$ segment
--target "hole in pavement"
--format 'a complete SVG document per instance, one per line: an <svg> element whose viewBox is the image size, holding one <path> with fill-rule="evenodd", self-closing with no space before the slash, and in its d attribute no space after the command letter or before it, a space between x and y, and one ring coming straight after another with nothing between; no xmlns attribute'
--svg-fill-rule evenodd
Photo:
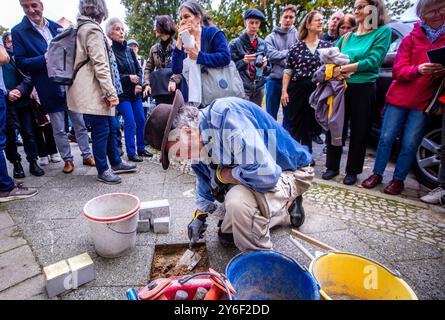
<svg viewBox="0 0 445 320"><path fill-rule="evenodd" d="M152 280L159 278L167 278L173 276L178 276L189 275L201 272L208 272L210 266L207 248L205 243L196 244L193 250L201 256L202 258L198 264L192 271L188 271L186 267L177 268L176 265L182 256L189 248L189 243L185 244L156 245L152 263L150 275L149 279Z"/></svg>

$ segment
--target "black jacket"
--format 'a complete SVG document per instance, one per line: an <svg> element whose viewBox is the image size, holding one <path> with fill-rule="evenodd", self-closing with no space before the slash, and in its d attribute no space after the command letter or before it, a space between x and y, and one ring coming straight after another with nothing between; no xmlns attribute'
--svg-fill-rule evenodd
<svg viewBox="0 0 445 320"><path fill-rule="evenodd" d="M133 50L127 46L127 42L120 43L113 41L112 45L112 49L115 55L118 66L123 92L119 97L120 100L127 100L134 101L141 98L140 92L136 97L134 93L136 84L132 83L130 79L130 75L137 75L139 78L139 84L142 88L142 69Z"/></svg>
<svg viewBox="0 0 445 320"><path fill-rule="evenodd" d="M263 57L267 57L268 51L266 42L261 37L257 36L258 41L258 45L256 49L252 51L250 39L247 33L245 32L240 36L232 40L229 45L232 60L234 61L242 79L245 90L251 91L263 88L265 84L267 76L271 73L271 65L269 61L267 67L263 71L263 76L259 78L255 77L254 81L250 78L250 74L248 64L245 64L243 60L246 54L252 54L257 53L263 56Z"/></svg>
<svg viewBox="0 0 445 320"><path fill-rule="evenodd" d="M28 105L28 101L33 88L32 81L30 76L26 75L19 69L13 56L13 52L7 48L7 51L10 57L10 61L7 65L3 66L3 73L5 81L5 85L7 90L6 97L8 96L10 91L17 89L22 93L22 97L18 100L16 102L12 102L7 99L7 104L19 107L26 106Z"/></svg>

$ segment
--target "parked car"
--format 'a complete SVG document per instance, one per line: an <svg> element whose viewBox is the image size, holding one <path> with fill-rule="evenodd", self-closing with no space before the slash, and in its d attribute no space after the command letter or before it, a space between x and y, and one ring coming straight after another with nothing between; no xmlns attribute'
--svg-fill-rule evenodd
<svg viewBox="0 0 445 320"><path fill-rule="evenodd" d="M428 126L421 143L416 154L416 160L413 166L413 171L420 183L430 188L434 188L438 186L438 178L440 162L441 130L441 120L439 116L431 116L431 122ZM385 105L386 95L392 81L392 70L398 49L403 38L409 34L413 30L414 22L391 21L390 25L392 29L392 42L387 55L382 65L379 78L377 81L377 105L374 112L371 136L378 140L380 134L380 130L383 117L383 109ZM401 144L395 144L395 152L398 153Z"/></svg>

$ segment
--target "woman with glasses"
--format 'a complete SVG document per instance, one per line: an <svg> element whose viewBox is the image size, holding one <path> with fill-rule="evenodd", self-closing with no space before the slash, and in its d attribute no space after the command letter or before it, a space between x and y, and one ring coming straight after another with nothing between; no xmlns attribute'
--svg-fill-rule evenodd
<svg viewBox="0 0 445 320"><path fill-rule="evenodd" d="M350 130L350 142L345 176L343 183L347 185L354 185L357 181L357 175L362 173L366 151L367 141L371 127L373 108L376 102L376 83L381 65L390 47L392 32L390 27L386 25L389 19L383 0L356 0L354 7L354 14L358 27L353 33L349 33L340 38L336 45L340 48L342 53L349 56L351 63L347 65L335 67L333 76L339 80L347 80L347 88L345 94L345 120L343 140L345 139L349 124ZM332 146L331 141L331 136L328 131L327 142L327 157L326 164L327 170L321 177L326 180L332 179L339 174L342 151L342 146ZM347 73L354 73L348 78Z"/></svg>
<svg viewBox="0 0 445 320"><path fill-rule="evenodd" d="M430 63L427 55L427 51L440 48L445 46L445 4L443 0L419 0L417 7L417 14L421 19L414 27L413 31L403 39L399 48L393 70L393 76L394 80L387 94L387 102L373 174L361 184L364 188L372 189L382 182L382 176L390 157L393 144L400 131L403 129L401 149L392 179L384 190L386 194L397 195L403 191L404 183L415 157L416 151L421 141L428 119L427 114L422 111L429 105L438 89L445 74L445 68L440 64ZM438 204L445 193L441 187L435 193L422 199L424 201ZM445 186L445 179L443 179L441 186Z"/></svg>
<svg viewBox="0 0 445 320"><path fill-rule="evenodd" d="M338 24L337 29L337 34L341 37L346 34L353 31L356 27L356 23L355 18L354 16L350 14L346 14L340 21Z"/></svg>
<svg viewBox="0 0 445 320"><path fill-rule="evenodd" d="M323 29L323 15L317 11L310 11L304 18L300 26L299 31L298 39L293 47L289 51L287 61L287 67L284 72L281 101L283 108L288 108L289 122L289 131L296 141L303 145L307 146L312 154L312 138L320 130L316 127L320 125L315 121L315 113L313 108L309 104L309 97L316 88L316 84L311 81L314 74L322 64L317 49L332 47L331 43L320 39Z"/></svg>

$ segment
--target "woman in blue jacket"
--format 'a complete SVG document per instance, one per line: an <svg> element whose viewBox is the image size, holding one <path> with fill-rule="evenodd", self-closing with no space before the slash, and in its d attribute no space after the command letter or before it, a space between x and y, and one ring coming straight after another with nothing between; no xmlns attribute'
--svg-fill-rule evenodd
<svg viewBox="0 0 445 320"><path fill-rule="evenodd" d="M112 49L115 55L122 85L123 92L119 97L120 102L116 109L122 114L125 123L124 127L126 150L129 161L138 162L142 162L144 157L148 157L152 156L149 152L145 150L144 134L145 118L142 105L142 69L133 50L127 46L124 36L124 27L122 22L116 18L112 18L107 22L106 29L107 36L112 40Z"/></svg>
<svg viewBox="0 0 445 320"><path fill-rule="evenodd" d="M180 6L178 11L180 20L178 34L178 40L173 51L172 62L172 69L174 74L182 74L183 70L183 62L188 56L191 60L195 60L197 64L211 68L217 68L224 67L230 64L231 58L226 37L223 32L219 32L220 30L214 26L211 26L205 13L200 5L194 1L186 1ZM187 31L195 40L196 44L195 48L189 49L183 47L183 40L180 33ZM188 86L185 80L183 82L182 90L185 101L188 101Z"/></svg>

